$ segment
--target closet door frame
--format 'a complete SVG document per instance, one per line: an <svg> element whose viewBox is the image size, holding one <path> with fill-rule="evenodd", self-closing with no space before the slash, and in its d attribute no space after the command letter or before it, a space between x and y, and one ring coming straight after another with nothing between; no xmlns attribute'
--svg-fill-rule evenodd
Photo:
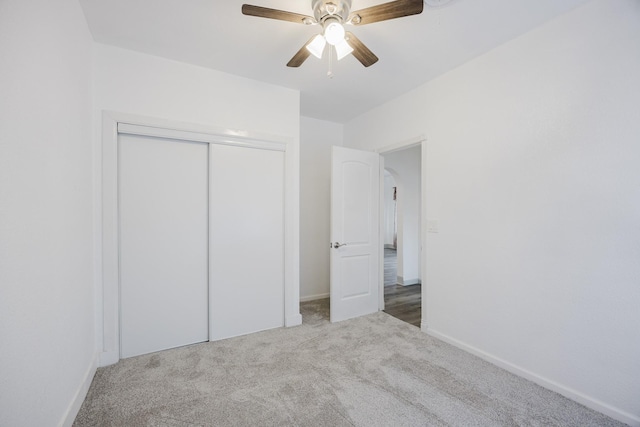
<svg viewBox="0 0 640 427"><path fill-rule="evenodd" d="M118 128L124 133L134 132L145 135L251 148L282 151L285 159L284 188L284 327L296 326L302 323L299 307L299 210L299 163L298 148L294 138L241 130L186 123L109 111L102 111L102 143L101 152L102 168L95 178L96 194L101 194L96 200L96 289L96 337L99 354L98 366L106 366L120 361L120 318L118 210Z"/></svg>

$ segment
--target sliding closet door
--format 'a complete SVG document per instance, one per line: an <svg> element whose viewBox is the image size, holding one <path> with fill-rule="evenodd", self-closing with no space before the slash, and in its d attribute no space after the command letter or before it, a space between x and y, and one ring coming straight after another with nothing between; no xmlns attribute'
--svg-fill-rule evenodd
<svg viewBox="0 0 640 427"><path fill-rule="evenodd" d="M121 134L119 138L119 171L120 275L121 357L128 357L208 340L208 144Z"/></svg>
<svg viewBox="0 0 640 427"><path fill-rule="evenodd" d="M210 202L211 218L210 262L211 300L211 339L216 340L282 326L284 319L284 152L228 146L211 145L211 198Z"/></svg>

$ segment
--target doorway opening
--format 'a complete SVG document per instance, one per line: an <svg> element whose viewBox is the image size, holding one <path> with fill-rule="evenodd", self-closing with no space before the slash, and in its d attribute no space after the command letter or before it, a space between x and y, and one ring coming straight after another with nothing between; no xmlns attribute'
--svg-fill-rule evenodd
<svg viewBox="0 0 640 427"><path fill-rule="evenodd" d="M384 251L384 292L385 312L415 326L420 327L422 314L421 269L421 171L422 147L418 145L382 154L385 166L384 177L383 239Z"/></svg>

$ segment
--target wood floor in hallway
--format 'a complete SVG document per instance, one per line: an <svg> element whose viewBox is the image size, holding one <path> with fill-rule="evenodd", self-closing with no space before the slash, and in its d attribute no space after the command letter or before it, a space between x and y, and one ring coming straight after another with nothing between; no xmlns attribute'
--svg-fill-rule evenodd
<svg viewBox="0 0 640 427"><path fill-rule="evenodd" d="M384 272L385 284L384 288L385 300L385 312L399 319L418 327L420 327L421 317L421 285L419 284L404 286L397 284L397 257L395 249L384 249Z"/></svg>

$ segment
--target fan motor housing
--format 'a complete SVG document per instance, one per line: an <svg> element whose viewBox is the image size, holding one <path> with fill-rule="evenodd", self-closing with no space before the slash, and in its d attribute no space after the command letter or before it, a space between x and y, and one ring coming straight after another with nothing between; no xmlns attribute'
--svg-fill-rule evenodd
<svg viewBox="0 0 640 427"><path fill-rule="evenodd" d="M314 16L318 23L323 23L326 19L331 17L336 18L342 23L347 21L350 12L352 0L313 0L312 5Z"/></svg>

